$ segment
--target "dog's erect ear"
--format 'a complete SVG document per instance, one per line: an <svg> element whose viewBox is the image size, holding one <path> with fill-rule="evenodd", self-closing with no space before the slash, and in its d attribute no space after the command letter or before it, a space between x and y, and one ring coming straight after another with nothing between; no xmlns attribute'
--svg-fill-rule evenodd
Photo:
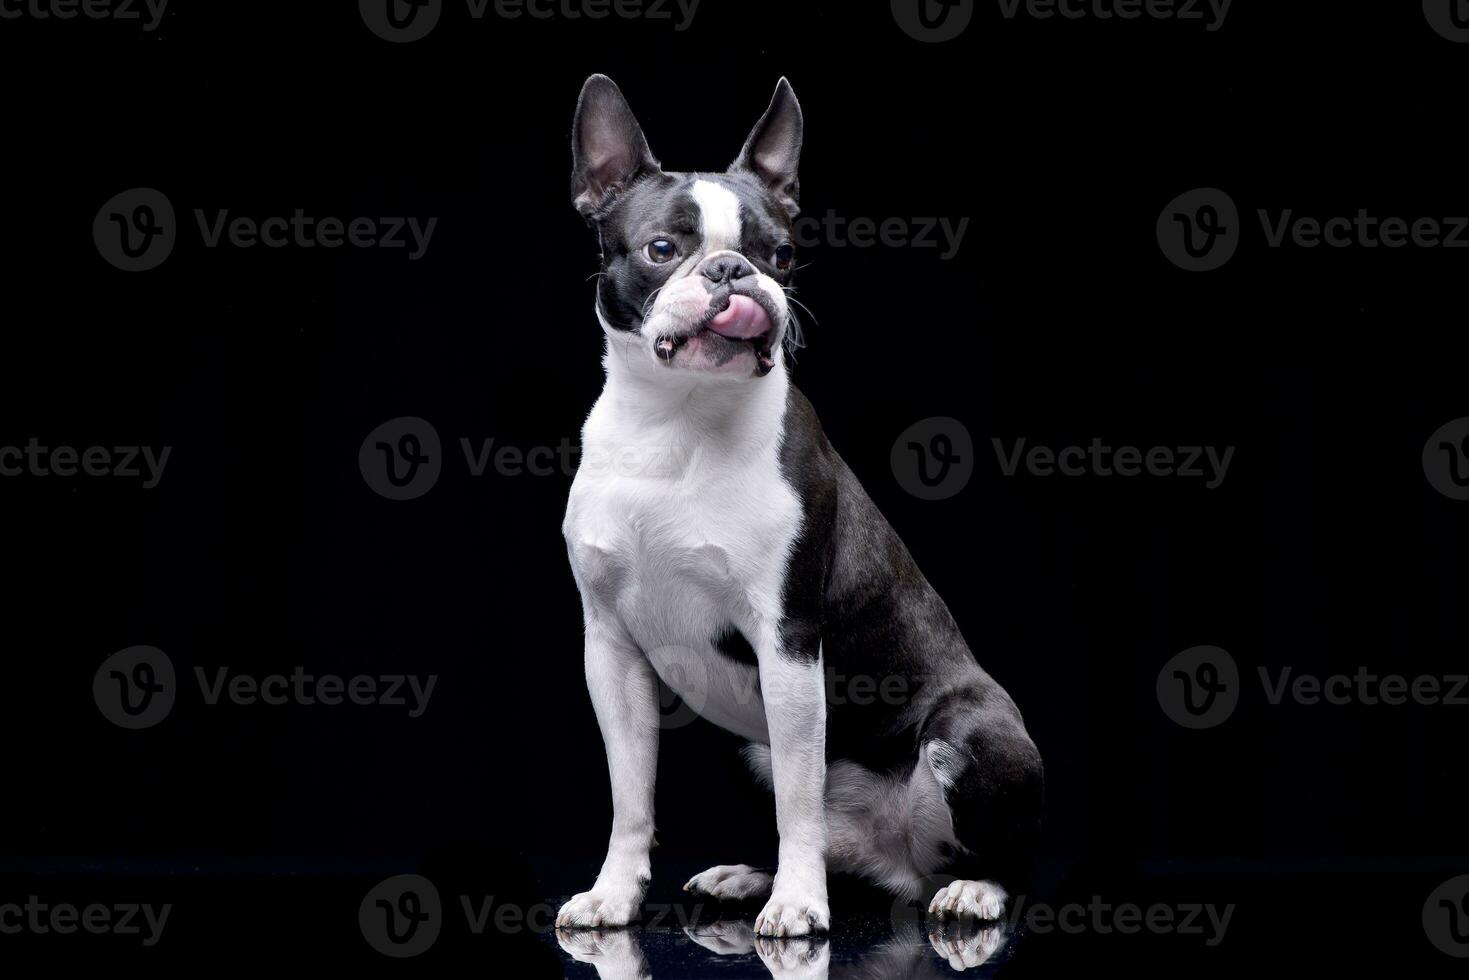
<svg viewBox="0 0 1469 980"><path fill-rule="evenodd" d="M794 219L799 212L799 191L798 170L803 138L803 113L789 80L783 77L779 82L770 106L750 135L739 157L730 168L731 173L747 172L762 180Z"/></svg>
<svg viewBox="0 0 1469 980"><path fill-rule="evenodd" d="M606 75L594 74L585 81L577 106L572 142L573 158L572 201L579 212L589 218L606 205L617 191L642 174L660 172L661 166L650 150L639 125L618 86Z"/></svg>

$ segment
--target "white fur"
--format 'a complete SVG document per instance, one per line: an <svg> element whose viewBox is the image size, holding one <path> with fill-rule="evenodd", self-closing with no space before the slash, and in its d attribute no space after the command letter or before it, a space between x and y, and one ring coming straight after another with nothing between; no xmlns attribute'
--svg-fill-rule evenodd
<svg viewBox="0 0 1469 980"><path fill-rule="evenodd" d="M691 193L701 212L701 231L704 255L727 250L738 251L741 243L742 227L738 197L727 188L716 182L702 179L694 182Z"/></svg>
<svg viewBox="0 0 1469 980"><path fill-rule="evenodd" d="M939 889L931 901L928 910L929 916L973 918L983 921L996 921L1002 916L1009 896L1003 887L992 881L955 880L948 885Z"/></svg>

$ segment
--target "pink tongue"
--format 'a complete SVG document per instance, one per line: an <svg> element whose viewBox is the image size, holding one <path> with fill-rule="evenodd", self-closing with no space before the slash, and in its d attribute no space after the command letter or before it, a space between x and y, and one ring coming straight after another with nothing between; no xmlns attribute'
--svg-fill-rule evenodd
<svg viewBox="0 0 1469 980"><path fill-rule="evenodd" d="M728 338L741 339L750 339L764 334L772 330L772 324L769 316L758 302L746 296L737 294L730 297L730 305L710 322L709 327L712 331Z"/></svg>

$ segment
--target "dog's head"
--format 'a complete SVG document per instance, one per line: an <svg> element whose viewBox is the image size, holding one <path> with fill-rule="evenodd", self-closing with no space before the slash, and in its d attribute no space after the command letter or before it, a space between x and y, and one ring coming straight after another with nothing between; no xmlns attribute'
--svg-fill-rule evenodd
<svg viewBox="0 0 1469 980"><path fill-rule="evenodd" d="M596 74L586 81L577 106L573 137L573 202L598 232L602 253L596 310L615 357L625 357L648 370L676 373L696 372L736 380L762 378L774 369L792 329L786 292L796 264L791 228L799 207L797 171L803 131L802 111L789 83L782 78L767 112L752 132L734 163L723 173L666 173L651 152L640 127L619 88L608 77Z"/></svg>

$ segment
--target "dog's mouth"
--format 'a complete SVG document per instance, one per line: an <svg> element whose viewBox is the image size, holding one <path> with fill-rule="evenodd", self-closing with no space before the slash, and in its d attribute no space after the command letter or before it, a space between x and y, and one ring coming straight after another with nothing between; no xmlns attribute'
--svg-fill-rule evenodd
<svg viewBox="0 0 1469 980"><path fill-rule="evenodd" d="M774 318L765 301L742 293L733 293L726 296L723 307L714 306L704 321L691 333L660 336L655 343L655 352L659 359L666 362L671 361L680 350L697 338L706 338L727 348L747 349L755 355L757 375L763 376L773 370L775 359L773 344L775 334Z"/></svg>

